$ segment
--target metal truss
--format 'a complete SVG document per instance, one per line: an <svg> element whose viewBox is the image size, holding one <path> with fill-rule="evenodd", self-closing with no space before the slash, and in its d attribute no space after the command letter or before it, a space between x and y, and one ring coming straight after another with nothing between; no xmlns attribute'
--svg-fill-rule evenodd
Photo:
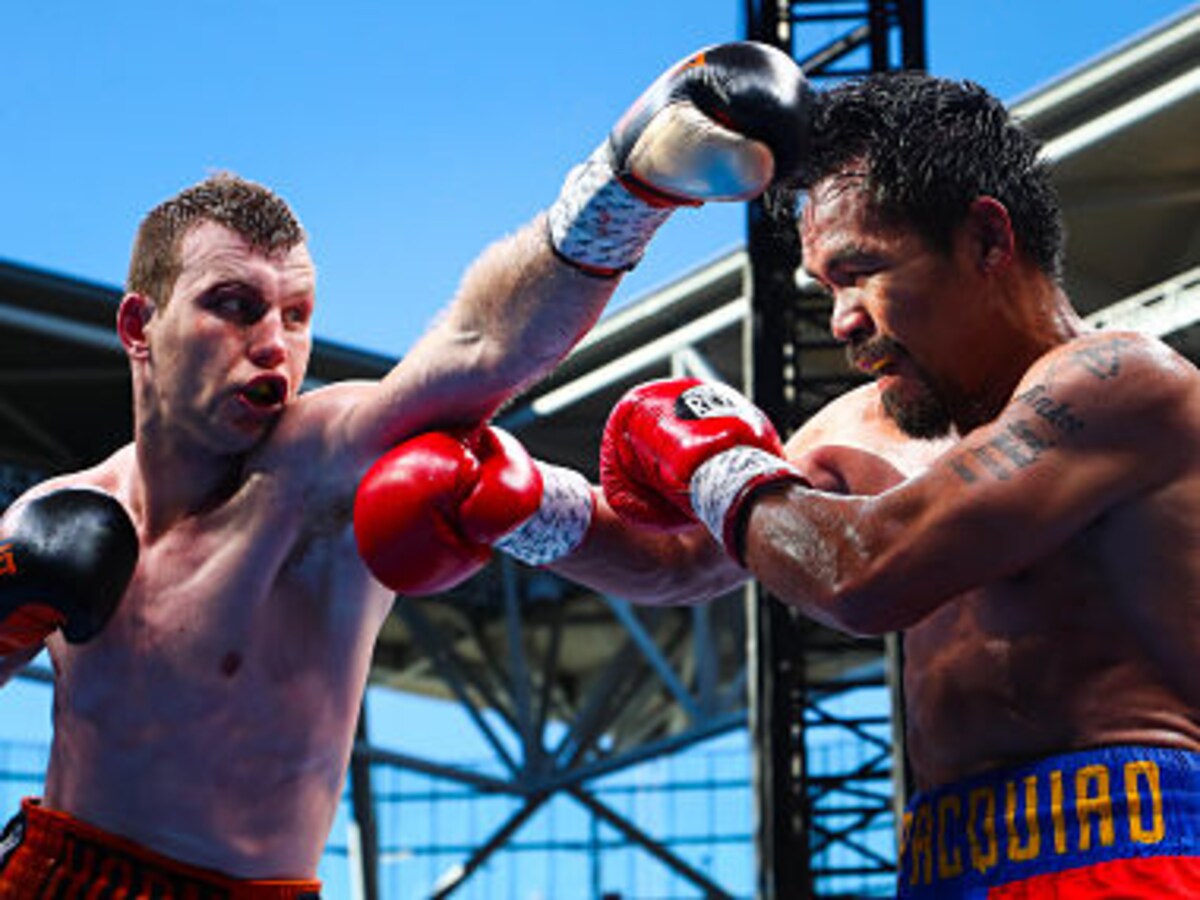
<svg viewBox="0 0 1200 900"><path fill-rule="evenodd" d="M756 756L755 790L759 811L759 896L766 899L842 895L849 875L886 884L894 869L894 846L868 844L863 837L880 823L893 823L895 795L903 796L903 751L892 721L868 723L866 716L832 712L840 699L864 686L855 671L872 670L873 686L886 697L889 683L898 684L898 652L885 652L885 645L837 639L764 594L752 608L750 634L754 670L751 716ZM826 402L853 386L859 378L835 360L839 354L828 334L830 300L800 277L800 252L793 228L782 228L761 201L750 204L748 219L752 345L747 377L755 400L782 430L793 431ZM746 38L767 42L792 54L811 80L841 78L871 71L925 67L923 0L809 0L805 2L747 0ZM837 730L863 747L863 762L842 769L818 770L811 752L819 731Z"/></svg>
<svg viewBox="0 0 1200 900"><path fill-rule="evenodd" d="M355 749L351 793L358 821L364 885L378 884L377 857L383 852L369 816L359 813L372 808L369 765L389 765L449 781L482 793L508 795L520 803L466 858L446 870L429 889L428 897L447 898L463 885L556 795L568 797L708 897L732 897L723 886L597 796L588 783L626 767L676 752L746 725L745 664L722 684L718 670L712 606L681 609L638 608L616 597L599 597L604 616L621 636L585 688L571 697L561 687L561 669L569 629L579 627L565 581L558 590L564 596L532 609L528 597L547 593L547 572L535 572L505 557L489 570L487 591L500 605L501 628L489 630L467 616L452 629L431 614L446 612L445 605L400 598L394 611L424 650L435 675L461 707L493 753L495 775L372 747L364 726ZM530 578L541 582L531 591Z"/></svg>

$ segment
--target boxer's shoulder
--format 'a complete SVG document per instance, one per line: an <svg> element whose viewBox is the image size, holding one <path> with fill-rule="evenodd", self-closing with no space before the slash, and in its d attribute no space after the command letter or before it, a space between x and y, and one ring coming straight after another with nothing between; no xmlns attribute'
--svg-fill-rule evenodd
<svg viewBox="0 0 1200 900"><path fill-rule="evenodd" d="M806 459L818 468L841 468L841 462L836 457L865 458L865 454L876 455L906 477L917 475L954 443L954 438L919 440L904 435L884 410L878 383L871 382L852 389L836 398L820 410L787 442L787 454L792 460ZM865 492L873 493L883 486L872 478L875 489Z"/></svg>
<svg viewBox="0 0 1200 900"><path fill-rule="evenodd" d="M329 466L337 462L338 457L349 449L349 418L379 390L379 382L345 381L317 387L302 393L290 403L278 420L268 438L248 456L247 470L285 471L297 477L327 477L330 473Z"/></svg>

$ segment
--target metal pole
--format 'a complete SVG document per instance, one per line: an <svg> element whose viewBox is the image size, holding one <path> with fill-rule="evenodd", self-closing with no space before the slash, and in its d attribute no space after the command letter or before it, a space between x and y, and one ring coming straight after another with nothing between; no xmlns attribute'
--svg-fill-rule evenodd
<svg viewBox="0 0 1200 900"><path fill-rule="evenodd" d="M379 900L378 835L374 811L374 802L369 759L359 754L353 754L351 759L350 776L352 815L357 828L360 857L363 900ZM368 744L366 702L361 705L356 730L356 743Z"/></svg>

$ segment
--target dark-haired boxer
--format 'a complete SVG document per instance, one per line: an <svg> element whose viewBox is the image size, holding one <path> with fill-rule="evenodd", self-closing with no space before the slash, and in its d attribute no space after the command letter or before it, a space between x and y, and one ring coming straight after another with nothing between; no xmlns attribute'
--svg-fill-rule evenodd
<svg viewBox="0 0 1200 900"><path fill-rule="evenodd" d="M53 741L44 798L27 802L0 842L0 898L92 896L281 898L313 895L317 867L340 797L374 642L395 594L372 577L356 552L350 514L356 486L366 469L391 446L422 430L477 422L553 366L595 321L622 274L636 263L656 229L677 206L754 197L795 163L795 137L806 128L808 90L797 66L783 53L753 44L713 47L671 68L631 109L596 153L570 175L548 213L483 253L436 324L380 383L341 383L300 393L312 343L315 272L302 228L283 200L262 187L229 175L210 178L152 209L139 229L116 327L133 371L134 441L92 469L68 474L37 490L88 487L106 491L129 513L141 548L137 569L107 625L87 643L68 643L58 631L46 638L56 674ZM421 560L397 565L384 546L370 558L394 586L429 582ZM5 655L8 671L42 645L35 632L32 646ZM467 564L439 575L453 583L475 570Z"/></svg>
<svg viewBox="0 0 1200 900"><path fill-rule="evenodd" d="M574 479L553 475L554 491L538 493L538 512L507 530L497 545L603 591L642 603L698 602L754 576L775 596L828 626L857 634L904 633L907 746L917 789L909 814L899 884L900 896L920 898L1192 898L1200 896L1200 496L1200 373L1162 342L1141 334L1093 332L1078 318L1060 284L1061 218L1037 143L977 85L897 73L850 81L820 96L800 185L805 193L800 232L805 268L833 295L832 331L872 383L834 402L783 446L762 413L728 389L687 379L648 384L632 390L612 411L601 449L602 498ZM550 469L520 460L521 448L493 441L511 457L511 471ZM464 514L495 505L478 496Z"/></svg>

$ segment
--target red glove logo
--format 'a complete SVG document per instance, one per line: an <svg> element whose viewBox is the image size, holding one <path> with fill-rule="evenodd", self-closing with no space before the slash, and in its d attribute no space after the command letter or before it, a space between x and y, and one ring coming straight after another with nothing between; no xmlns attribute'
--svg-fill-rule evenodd
<svg viewBox="0 0 1200 900"><path fill-rule="evenodd" d="M17 574L18 570L11 542L0 543L0 576Z"/></svg>
<svg viewBox="0 0 1200 900"><path fill-rule="evenodd" d="M748 401L738 392L722 384L713 382L699 384L684 391L676 398L675 413L680 420L699 420L718 417L729 417L738 418L757 430L761 430L769 424L760 410Z"/></svg>

